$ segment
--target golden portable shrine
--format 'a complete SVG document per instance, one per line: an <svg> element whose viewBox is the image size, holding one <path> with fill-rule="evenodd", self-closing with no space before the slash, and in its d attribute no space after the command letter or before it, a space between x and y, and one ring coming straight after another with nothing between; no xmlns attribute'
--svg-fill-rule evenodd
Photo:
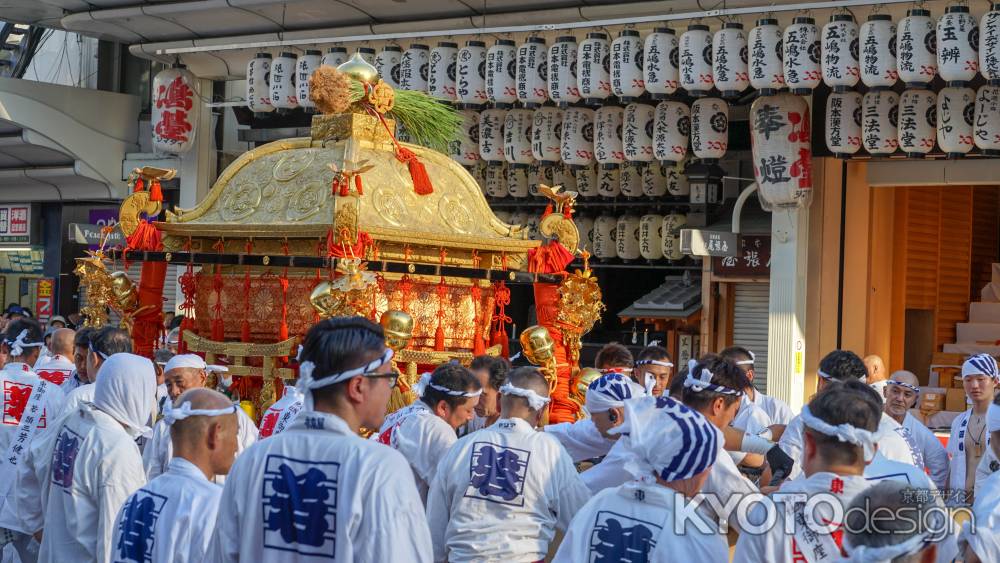
<svg viewBox="0 0 1000 563"><path fill-rule="evenodd" d="M494 215L474 178L450 157L423 146L398 142L394 134L397 118L412 135L432 120L453 119L451 108L412 93L396 93L377 78L373 68L358 57L336 69L321 67L311 78L312 94L323 113L313 117L310 137L269 142L242 155L222 173L203 201L194 208L169 211L158 221L162 199L158 182L171 171L147 168L132 173L133 193L122 204L120 225L128 240L125 249L101 250L79 260L77 272L91 299L85 314L90 324L107 323L107 307L117 311L132 334L136 352L150 356L162 330L162 294L167 263L187 265L179 280L183 295L180 349L205 354L211 362L227 363L242 399L252 398L259 413L281 394L282 380L295 379L294 347L310 326L322 318L358 314L382 323L403 376L390 406L396 409L414 399L409 389L421 369L454 359L467 364L478 354L508 354L505 307L511 302L508 284L533 283L538 325L524 331L519 339L526 359L542 367L552 386L551 422L576 420L582 401L577 385L581 336L591 329L603 310L600 290L587 265L587 255L578 248L579 234L572 220L575 194L544 186L542 190L551 201L540 223L546 242L528 240L525 229L502 222ZM142 261L139 281L106 270L110 256L125 262ZM568 264L582 253L584 270L567 273Z"/></svg>

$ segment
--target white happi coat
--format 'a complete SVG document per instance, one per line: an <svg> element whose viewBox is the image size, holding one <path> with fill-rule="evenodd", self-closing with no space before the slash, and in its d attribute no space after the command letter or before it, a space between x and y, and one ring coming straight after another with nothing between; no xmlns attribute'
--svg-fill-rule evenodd
<svg viewBox="0 0 1000 563"><path fill-rule="evenodd" d="M764 394L759 391L755 391L753 403L766 413L772 424L788 425L795 415L787 404L778 398Z"/></svg>
<svg viewBox="0 0 1000 563"><path fill-rule="evenodd" d="M724 506L727 500L736 496L740 497L754 493L759 493L759 489L739 471L736 463L724 448L723 440L719 440L716 461L711 467L707 478L701 490L701 495L713 495L719 502L719 506ZM706 502L702 505L707 514L714 516L720 523L726 521L737 530L740 529L737 519L733 518L731 513L717 513L713 507ZM732 510L736 510L736 505L732 505Z"/></svg>
<svg viewBox="0 0 1000 563"><path fill-rule="evenodd" d="M75 371L75 364L67 357L59 355L50 356L43 361L36 362L33 370L37 376L58 386L63 385Z"/></svg>
<svg viewBox="0 0 1000 563"><path fill-rule="evenodd" d="M631 457L629 450L629 436L623 434L611 448L606 456L600 462L579 474L581 479L593 496L605 489L619 486L631 480L631 474L625 469L625 465Z"/></svg>
<svg viewBox="0 0 1000 563"><path fill-rule="evenodd" d="M399 452L359 437L339 416L313 411L303 411L286 431L254 444L238 457L226 480L208 560L220 563L239 561L270 563L302 561L376 562L429 562L432 551L424 510L406 460Z"/></svg>
<svg viewBox="0 0 1000 563"><path fill-rule="evenodd" d="M258 436L259 440L284 431L288 427L304 406L302 393L292 386L286 386L282 397L268 408L261 419Z"/></svg>
<svg viewBox="0 0 1000 563"><path fill-rule="evenodd" d="M607 455L616 442L602 436L591 419L585 419L577 421L546 425L543 431L557 438L575 463Z"/></svg>
<svg viewBox="0 0 1000 563"><path fill-rule="evenodd" d="M687 501L683 496L661 485L632 482L601 492L590 500L574 517L552 563L571 563L597 561L639 561L661 563L680 561L696 563L726 562L730 556L726 538L717 532L717 525L701 517L693 510L690 514L692 519L699 518L698 523L687 521L682 534L675 531L676 515L682 511L674 504Z"/></svg>
<svg viewBox="0 0 1000 563"><path fill-rule="evenodd" d="M428 499L427 513L433 541L435 561L463 562L482 561L513 563L539 561L545 557L557 529L566 530L573 516L586 502L590 495L577 473L570 457L556 439L546 433L536 431L525 419L511 418L498 420L494 425L459 439L440 463L438 477L432 484Z"/></svg>
<svg viewBox="0 0 1000 563"><path fill-rule="evenodd" d="M208 480L200 469L184 458L174 457L169 462L167 471L132 494L124 503L116 518L112 545L114 561L142 563L148 561L152 563L201 563L206 561L207 551L214 531L222 487Z"/></svg>
<svg viewBox="0 0 1000 563"><path fill-rule="evenodd" d="M89 385L89 383L84 381L76 370L74 370L69 377L65 380L61 386L62 391L67 395L77 388Z"/></svg>
<svg viewBox="0 0 1000 563"><path fill-rule="evenodd" d="M422 500L426 502L429 485L434 479L437 472L439 462L458 438L454 429L446 422L434 413L423 400L418 399L413 403L395 412L388 416L377 434L373 435L373 439L398 451L407 459L413 472L418 490Z"/></svg>
<svg viewBox="0 0 1000 563"><path fill-rule="evenodd" d="M790 525L797 532L793 535L785 535L786 507L780 506L773 508L778 519L768 530L757 534L741 533L737 542L733 563L783 563L795 561L814 563L821 561L835 561L840 556L839 535L811 534L805 525ZM810 476L786 482L779 488L779 493L800 493L808 495L827 493L840 501L845 510L856 495L868 488L872 484L862 476L842 476L826 472L820 472ZM765 521L766 503L777 501L782 497L776 493L767 498L763 503L755 504L750 510L748 519L752 525L760 525ZM815 507L817 517L828 521L833 514L832 508L825 502L818 502ZM828 556L824 559L810 555L820 550ZM830 525L842 526L843 522L830 522Z"/></svg>
<svg viewBox="0 0 1000 563"><path fill-rule="evenodd" d="M165 472L169 462L173 456L173 451L169 425L162 419L155 424L152 433L152 437L142 450L142 459L147 479L152 480ZM241 407L236 409L238 423L237 448L237 456L257 440L257 427ZM223 476L216 476L216 482L221 484L224 480Z"/></svg>
<svg viewBox="0 0 1000 563"><path fill-rule="evenodd" d="M481 429L487 427L487 417L482 417L474 413L472 420L459 427L456 434L461 437Z"/></svg>
<svg viewBox="0 0 1000 563"><path fill-rule="evenodd" d="M909 432L914 450L915 458L919 456L921 463L917 463L918 467L926 468L930 473L931 479L938 488L946 488L948 484L949 460L947 452L937 436L908 411L902 424Z"/></svg>
<svg viewBox="0 0 1000 563"><path fill-rule="evenodd" d="M758 435L766 431L773 424L767 414L744 394L741 398L739 408L731 426L748 434ZM737 464L742 463L747 454L744 452L727 452L727 455Z"/></svg>
<svg viewBox="0 0 1000 563"><path fill-rule="evenodd" d="M966 462L965 439L968 425L972 412L971 408L955 418L951 426L951 432L946 451L950 457L948 488L956 490L966 490ZM989 451L990 432L984 431L984 447ZM983 458L987 456L985 451Z"/></svg>
<svg viewBox="0 0 1000 563"><path fill-rule="evenodd" d="M972 548L983 562L993 562L1000 561L1000 512L997 507L1000 506L1000 472L996 472L977 485L976 494L973 506L974 521L976 525L975 534L963 533Z"/></svg>

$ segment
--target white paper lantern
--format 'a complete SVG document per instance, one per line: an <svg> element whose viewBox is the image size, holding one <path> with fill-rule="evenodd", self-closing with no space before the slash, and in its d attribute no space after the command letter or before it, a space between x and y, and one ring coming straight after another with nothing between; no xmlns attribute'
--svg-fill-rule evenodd
<svg viewBox="0 0 1000 563"><path fill-rule="evenodd" d="M754 171L760 194L770 205L778 207L806 207L811 200L812 188L812 174L810 132L810 109L803 97L788 93L776 95L759 97L752 104L749 117L751 134Z"/></svg>
<svg viewBox="0 0 1000 563"><path fill-rule="evenodd" d="M516 47L514 41L506 39L498 39L494 45L487 51L487 64L486 89L489 100L499 108L506 108L517 101L516 74Z"/></svg>
<svg viewBox="0 0 1000 563"><path fill-rule="evenodd" d="M925 9L911 9L907 11L907 16L900 21L897 30L896 54L899 77L910 88L928 85L937 74L936 41L935 21L930 17L930 11Z"/></svg>
<svg viewBox="0 0 1000 563"><path fill-rule="evenodd" d="M655 158L662 163L674 163L683 161L687 153L691 122L689 107L681 102L671 101L663 101L658 104L655 111L654 148Z"/></svg>
<svg viewBox="0 0 1000 563"><path fill-rule="evenodd" d="M492 164L505 162L503 129L506 116L506 111L502 109L489 109L481 112L479 119L479 152L482 160Z"/></svg>
<svg viewBox="0 0 1000 563"><path fill-rule="evenodd" d="M693 24L688 26L686 31L680 36L679 73L680 87L686 90L689 95L696 97L707 95L714 85L712 62L712 36L707 25Z"/></svg>
<svg viewBox="0 0 1000 563"><path fill-rule="evenodd" d="M577 102L581 99L577 81L577 67L578 45L574 36L560 36L549 49L548 74L548 90L550 99L561 107Z"/></svg>
<svg viewBox="0 0 1000 563"><path fill-rule="evenodd" d="M578 167L574 171L577 189L579 196L584 199L590 199L599 197L600 193L599 188L599 180L598 171L596 165Z"/></svg>
<svg viewBox="0 0 1000 563"><path fill-rule="evenodd" d="M663 216L655 213L643 215L640 219L639 226L639 250L641 257L647 260L658 260L663 258L663 241L662 232Z"/></svg>
<svg viewBox="0 0 1000 563"><path fill-rule="evenodd" d="M980 71L987 80L993 82L1000 82L1000 3L993 2L989 11L984 14L979 24L980 36L979 51Z"/></svg>
<svg viewBox="0 0 1000 563"><path fill-rule="evenodd" d="M625 161L622 135L624 111L621 107L613 106L603 106L595 111L594 122L594 146L595 158L598 163L604 165L618 165Z"/></svg>
<svg viewBox="0 0 1000 563"><path fill-rule="evenodd" d="M716 161L724 156L728 147L728 128L729 106L727 102L718 98L704 98L695 100L691 108L691 147L694 154L697 158L710 162Z"/></svg>
<svg viewBox="0 0 1000 563"><path fill-rule="evenodd" d="M484 166L485 188L487 196L492 198L499 199L507 197L508 193L508 188L506 174L506 166L502 163L489 163Z"/></svg>
<svg viewBox="0 0 1000 563"><path fill-rule="evenodd" d="M888 14L871 14L860 29L859 36L861 59L861 81L870 88L891 88L898 79L898 72L896 68L896 28Z"/></svg>
<svg viewBox="0 0 1000 563"><path fill-rule="evenodd" d="M194 75L183 66L178 65L158 72L153 81L151 111L152 143L155 153L184 154L192 148L196 132L195 127L198 121L201 109L201 103L195 91L196 81Z"/></svg>
<svg viewBox="0 0 1000 563"><path fill-rule="evenodd" d="M479 127L480 113L472 110L462 110L457 113L463 119L459 131L458 138L449 144L449 152L453 159L465 166L474 166L480 162L481 156L479 150Z"/></svg>
<svg viewBox="0 0 1000 563"><path fill-rule="evenodd" d="M683 258L680 245L680 231L687 223L687 215L675 213L670 213L663 217L661 229L662 245L662 254L664 258L675 261Z"/></svg>
<svg viewBox="0 0 1000 563"><path fill-rule="evenodd" d="M676 166L667 168L667 189L668 195L677 198L687 198L691 192L687 176L681 173L681 170Z"/></svg>
<svg viewBox="0 0 1000 563"><path fill-rule="evenodd" d="M594 163L594 146L593 142L594 124L594 109L572 107L564 111L562 126L561 151L561 160L566 164L572 166L588 166Z"/></svg>
<svg viewBox="0 0 1000 563"><path fill-rule="evenodd" d="M661 100L674 93L679 88L679 43L674 30L669 28L654 28L653 32L647 35L644 44L644 52L643 63L645 88L654 100Z"/></svg>
<svg viewBox="0 0 1000 563"><path fill-rule="evenodd" d="M936 96L934 92L926 89L908 89L900 96L899 109L899 118L897 130L899 148L911 158L921 158L934 149L936 134Z"/></svg>
<svg viewBox="0 0 1000 563"><path fill-rule="evenodd" d="M529 193L529 169L528 165L508 165L506 170L507 184L507 196L516 199L523 199L528 197Z"/></svg>
<svg viewBox="0 0 1000 563"><path fill-rule="evenodd" d="M534 118L532 132L532 153L534 158L544 165L555 163L561 161L561 144L563 117L563 111L553 107L543 107L534 111Z"/></svg>
<svg viewBox="0 0 1000 563"><path fill-rule="evenodd" d="M427 85L429 74L429 61L430 55L429 46L422 44L412 44L403 52L400 63L400 88L404 90L425 92L427 89Z"/></svg>
<svg viewBox="0 0 1000 563"><path fill-rule="evenodd" d="M504 155L507 162L512 165L526 166L534 162L531 148L532 142L532 133L533 111L525 109L513 109L507 111L504 126Z"/></svg>
<svg viewBox="0 0 1000 563"><path fill-rule="evenodd" d="M643 166L636 163L627 163L621 166L620 175L620 191L622 195L628 198L637 198L643 195Z"/></svg>
<svg viewBox="0 0 1000 563"><path fill-rule="evenodd" d="M554 182L558 185L562 185L565 191L577 191L577 185L575 171L572 167L563 165L556 168Z"/></svg>
<svg viewBox="0 0 1000 563"><path fill-rule="evenodd" d="M400 79L401 67L402 49L397 45L386 45L382 50L377 53L374 65L378 71L380 78L391 87L395 89L401 89L401 83Z"/></svg>
<svg viewBox="0 0 1000 563"><path fill-rule="evenodd" d="M458 101L468 106L479 107L488 101L485 82L486 72L486 56L487 50L484 42L470 39L463 48L457 53L456 88Z"/></svg>
<svg viewBox="0 0 1000 563"><path fill-rule="evenodd" d="M542 238L539 229L540 217L536 214L532 213L526 213L524 219L523 223L528 234L529 240L541 240Z"/></svg>
<svg viewBox="0 0 1000 563"><path fill-rule="evenodd" d="M268 53L257 53L248 63L247 67L246 78L247 85L246 96L247 108L256 113L263 113L275 111L271 102L270 95L270 87L268 83L272 59L272 55Z"/></svg>
<svg viewBox="0 0 1000 563"><path fill-rule="evenodd" d="M724 98L731 98L738 97L749 85L748 54L747 38L741 23L730 22L724 24L722 28L713 35L713 50L712 63L714 84Z"/></svg>
<svg viewBox="0 0 1000 563"><path fill-rule="evenodd" d="M294 80L297 66L297 57L294 53L284 52L272 61L269 81L271 104L280 111L285 111L296 108L298 104L297 92Z"/></svg>
<svg viewBox="0 0 1000 563"><path fill-rule="evenodd" d="M585 104L592 106L600 105L611 93L610 60L610 46L606 33L588 33L586 39L580 42L578 49L578 68L577 81L580 94Z"/></svg>
<svg viewBox="0 0 1000 563"><path fill-rule="evenodd" d="M529 196L533 198L539 198L543 197L540 191L540 184L551 186L557 185L554 179L554 166L540 165L540 163L529 165Z"/></svg>
<svg viewBox="0 0 1000 563"><path fill-rule="evenodd" d="M322 56L320 50L307 50L304 55L298 58L295 77L297 101L299 106L306 108L314 108L316 104L309 98L309 79L312 74L321 63Z"/></svg>
<svg viewBox="0 0 1000 563"><path fill-rule="evenodd" d="M577 227L580 236L579 243L580 248L593 254L593 241L594 219L585 215L574 215L573 220Z"/></svg>
<svg viewBox="0 0 1000 563"><path fill-rule="evenodd" d="M620 167L617 165L598 165L597 172L597 189L599 197L610 198L614 198L621 194L620 177Z"/></svg>
<svg viewBox="0 0 1000 563"><path fill-rule="evenodd" d="M783 71L785 82L792 94L809 95L821 82L822 77L821 62L821 47L819 37L819 30L812 17L796 17L790 26L784 30L783 39Z"/></svg>
<svg viewBox="0 0 1000 563"><path fill-rule="evenodd" d="M670 168L659 163L653 163L644 167L642 182L642 191L643 195L649 198L660 198L666 195L667 191L667 175Z"/></svg>
<svg viewBox="0 0 1000 563"><path fill-rule="evenodd" d="M336 68L345 62L349 59L346 48L342 47L332 47L328 49L327 53L323 55L321 62L322 65L331 66L332 68Z"/></svg>
<svg viewBox="0 0 1000 563"><path fill-rule="evenodd" d="M376 50L373 48L365 47L361 47L356 50L366 62L374 66L376 54Z"/></svg>
<svg viewBox="0 0 1000 563"><path fill-rule="evenodd" d="M832 93L828 96L825 114L825 139L827 148L836 157L845 159L857 153L861 149L862 127L862 95L856 92L847 91L838 93Z"/></svg>
<svg viewBox="0 0 1000 563"><path fill-rule="evenodd" d="M962 86L974 79L978 69L979 29L967 6L952 6L946 7L945 14L937 21L937 62L939 75L950 86Z"/></svg>
<svg viewBox="0 0 1000 563"><path fill-rule="evenodd" d="M1000 85L987 85L981 87L977 93L976 101L974 135L976 146L987 156L995 157L1000 156Z"/></svg>
<svg viewBox="0 0 1000 563"><path fill-rule="evenodd" d="M750 79L750 83L762 96L772 95L785 86L782 57L783 55L782 32L776 19L765 18L756 21L755 27L751 29L748 39Z"/></svg>
<svg viewBox="0 0 1000 563"><path fill-rule="evenodd" d="M640 250L639 232L640 228L640 220L638 216L629 214L628 215L619 216L616 228L616 251L618 258L626 262L638 259L641 255Z"/></svg>
<svg viewBox="0 0 1000 563"><path fill-rule="evenodd" d="M637 31L625 28L611 44L611 71L612 91L622 103L629 103L642 94L645 90L642 65L643 61L643 44Z"/></svg>
<svg viewBox="0 0 1000 563"><path fill-rule="evenodd" d="M631 103L625 108L623 116L623 148L626 160L633 162L650 162L654 159L653 140L655 117L655 108L651 105L636 103Z"/></svg>
<svg viewBox="0 0 1000 563"><path fill-rule="evenodd" d="M831 17L830 22L823 27L822 34L822 70L824 83L836 92L842 92L854 87L860 79L859 48L858 39L858 27L852 16L847 14L836 14Z"/></svg>
<svg viewBox="0 0 1000 563"><path fill-rule="evenodd" d="M430 51L430 61L428 81L428 94L432 97L450 101L456 100L457 93L456 84L456 73L458 45L453 42L440 42Z"/></svg>
<svg viewBox="0 0 1000 563"><path fill-rule="evenodd" d="M961 157L969 152L974 146L975 100L977 95L971 88L961 87L947 87L940 90L937 97L937 141L942 150L951 158Z"/></svg>
<svg viewBox="0 0 1000 563"><path fill-rule="evenodd" d="M892 154L898 147L898 95L891 91L880 90L867 93L863 98L862 139L862 147L873 156L883 156Z"/></svg>
<svg viewBox="0 0 1000 563"><path fill-rule="evenodd" d="M605 215L601 215L594 221L593 232L593 247L595 257L601 260L613 259L617 258L617 247L616 240L618 221L616 217Z"/></svg>
<svg viewBox="0 0 1000 563"><path fill-rule="evenodd" d="M539 37L530 37L518 48L517 61L517 98L527 108L535 108L547 101L547 51L544 39Z"/></svg>
<svg viewBox="0 0 1000 563"><path fill-rule="evenodd" d="M485 174L485 166L480 160L477 163L471 166L466 166L466 168L479 186L482 193L486 195L486 188L484 172ZM478 157L478 152L476 152L476 153Z"/></svg>

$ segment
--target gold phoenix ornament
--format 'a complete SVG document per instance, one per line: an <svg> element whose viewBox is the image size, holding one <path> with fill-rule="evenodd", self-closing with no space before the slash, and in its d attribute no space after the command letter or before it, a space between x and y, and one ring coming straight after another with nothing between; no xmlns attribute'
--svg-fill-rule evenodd
<svg viewBox="0 0 1000 563"><path fill-rule="evenodd" d="M98 250L97 252L88 252L89 256L84 258L77 258L74 273L80 280L80 286L87 292L88 304L80 310L85 319L84 326L91 327L100 327L108 324L108 306L116 300L112 277L109 274L103 261L103 254Z"/></svg>
<svg viewBox="0 0 1000 563"><path fill-rule="evenodd" d="M558 185L551 187L544 184L539 184L539 192L555 203L554 212L544 216L539 224L539 232L546 237L555 238L569 251L575 255L579 249L580 233L572 218L565 215L564 210L569 209L571 214L572 207L578 193L568 191L562 192L562 186Z"/></svg>
<svg viewBox="0 0 1000 563"><path fill-rule="evenodd" d="M376 275L366 270L366 264L359 259L341 259L338 264L336 270L340 275L333 281L323 281L316 285L310 295L310 302L319 315L323 318L328 318L336 316L348 316L359 314L366 309L371 301L372 293L376 287Z"/></svg>
<svg viewBox="0 0 1000 563"><path fill-rule="evenodd" d="M570 365L578 364L582 336L591 330L605 309L602 299L602 293L596 278L592 276L592 272L588 269L583 271L577 270L562 281L558 289L559 297L556 320L562 330L563 342L567 347Z"/></svg>

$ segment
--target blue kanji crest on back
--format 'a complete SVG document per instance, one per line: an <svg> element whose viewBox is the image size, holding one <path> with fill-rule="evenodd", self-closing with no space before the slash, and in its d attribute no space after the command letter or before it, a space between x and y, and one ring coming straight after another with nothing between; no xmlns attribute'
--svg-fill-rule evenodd
<svg viewBox="0 0 1000 563"><path fill-rule="evenodd" d="M83 440L81 436L67 428L63 428L57 438L55 448L53 452L51 468L52 476L52 483L68 490L72 487L75 461Z"/></svg>
<svg viewBox="0 0 1000 563"><path fill-rule="evenodd" d="M336 514L338 498L339 463L301 460L273 454L266 458L262 497L263 529L264 547L317 557L334 558L336 546Z"/></svg>
<svg viewBox="0 0 1000 563"><path fill-rule="evenodd" d="M152 561L152 555L155 538L155 525L163 508L168 498L141 488L128 499L122 509L122 516L118 529L119 539L114 548L115 552L115 562L126 562L147 563Z"/></svg>
<svg viewBox="0 0 1000 563"><path fill-rule="evenodd" d="M502 446L486 442L474 442L470 463L470 483L464 496L470 498L477 498L494 502L516 506L524 506L523 489L530 456L530 451Z"/></svg>
<svg viewBox="0 0 1000 563"><path fill-rule="evenodd" d="M589 563L647 563L656 544L656 538L662 527L658 525L609 511L598 511L590 538Z"/></svg>

